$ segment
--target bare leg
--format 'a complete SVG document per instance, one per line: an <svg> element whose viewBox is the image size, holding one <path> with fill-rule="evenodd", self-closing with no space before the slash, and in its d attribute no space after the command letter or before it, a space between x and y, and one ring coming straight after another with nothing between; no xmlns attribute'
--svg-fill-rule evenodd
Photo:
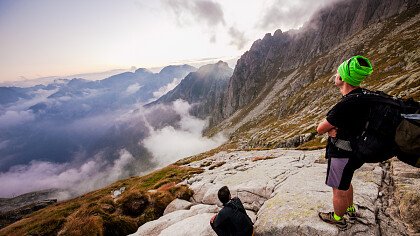
<svg viewBox="0 0 420 236"><path fill-rule="evenodd" d="M338 190L340 189L333 188L333 202L334 210L335 214L341 217L344 216L345 213L350 203L349 201L348 203L349 196L347 195L351 195L348 193L352 193L352 190Z"/></svg>
<svg viewBox="0 0 420 236"><path fill-rule="evenodd" d="M351 183L350 186L348 190L347 191L347 198L348 206L346 207L349 207L353 205L353 187Z"/></svg>

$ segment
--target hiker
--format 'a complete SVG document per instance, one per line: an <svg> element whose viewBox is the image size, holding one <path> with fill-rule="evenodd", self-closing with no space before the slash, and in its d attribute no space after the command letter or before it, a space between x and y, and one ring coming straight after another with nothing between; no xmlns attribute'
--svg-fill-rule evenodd
<svg viewBox="0 0 420 236"><path fill-rule="evenodd" d="M232 235L239 236L249 236L253 235L253 224L251 220L247 214L239 198L232 198L229 190L227 186L224 186L218 190L218 199L222 202L223 206L219 213L212 217L210 221L211 226L218 236L228 236Z"/></svg>
<svg viewBox="0 0 420 236"><path fill-rule="evenodd" d="M344 217L345 215L349 222L353 222L356 218L356 210L353 201L353 188L351 181L355 170L361 167L364 163L360 158L356 158L355 154L352 150L350 142L362 132L369 115L369 108L373 102L352 102L347 100L342 102L346 95L360 93L363 91L359 86L362 81L373 72L371 62L366 58L362 56L354 56L343 62L338 68L335 78L335 85L339 88L340 92L343 96L342 100L335 105L327 114L326 119L321 122L316 129L319 134L328 133L328 141L326 149L326 157L328 161L326 184L333 188L333 203L334 211L326 213L321 212L317 215L325 222L335 225L341 229L347 229L347 222Z"/></svg>

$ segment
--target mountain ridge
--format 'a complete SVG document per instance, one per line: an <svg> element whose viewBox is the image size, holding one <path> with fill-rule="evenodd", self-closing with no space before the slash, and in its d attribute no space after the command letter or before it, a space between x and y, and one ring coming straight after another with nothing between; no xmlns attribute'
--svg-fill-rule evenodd
<svg viewBox="0 0 420 236"><path fill-rule="evenodd" d="M159 104L167 104L179 99L185 100L194 106L190 110L191 114L199 118L205 119L210 116L210 124L212 124L212 116L213 108L220 106L222 92L227 88L227 84L233 72L226 62L220 61L218 63L201 66L197 71L189 73L175 88L152 103L145 105L148 107Z"/></svg>
<svg viewBox="0 0 420 236"><path fill-rule="evenodd" d="M268 33L263 38L254 42L249 51L245 52L238 61L223 100L224 102L220 117L225 119L232 115L235 111L247 104L256 97L266 83L276 78L279 73L283 73L304 66L314 58L341 42L347 37L352 35L367 25L385 19L406 9L419 7L417 1L379 1L373 0L367 1L356 0L352 1L340 1L321 10L317 13L299 30L288 31L284 33L278 30L272 36ZM334 59L326 66L330 68L334 61L341 61L353 54L352 52L343 52ZM344 10L345 14L339 12ZM336 22L340 22L339 26ZM240 83L244 83L243 87Z"/></svg>

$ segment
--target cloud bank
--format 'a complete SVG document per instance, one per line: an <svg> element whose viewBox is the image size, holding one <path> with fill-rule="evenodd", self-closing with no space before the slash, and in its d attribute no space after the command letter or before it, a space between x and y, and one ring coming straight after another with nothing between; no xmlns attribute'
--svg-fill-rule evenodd
<svg viewBox="0 0 420 236"><path fill-rule="evenodd" d="M194 155L221 145L227 139L220 135L213 138L202 137L202 131L208 124L207 120L202 120L190 115L189 111L192 106L183 100L177 100L173 104L154 107L146 109L139 104L128 110L119 110L112 113L78 119L71 123L60 127L59 132L45 124L46 133L59 133L64 130L64 135L71 134L75 137L85 138L87 143L92 139L103 136L106 140L98 141L95 145L101 144L91 150L83 148L74 154L71 159L64 162L32 160L28 164L12 166L8 171L0 172L0 182L1 190L0 197L11 197L29 192L47 189L59 189L58 196L53 196L61 200L67 199L105 186L120 179L135 175L141 175L160 167L165 166L187 156ZM0 140L0 149L10 145L9 140ZM50 142L51 148L55 145Z"/></svg>
<svg viewBox="0 0 420 236"><path fill-rule="evenodd" d="M62 200L79 195L92 190L103 187L122 178L127 178L130 174L129 167L135 160L131 153L124 149L119 152L119 158L110 163L99 154L79 167L71 167L69 163L62 164L49 162L33 161L28 165L22 165L13 167L9 172L4 173L0 173L0 186L2 186L2 192L0 197L6 197L17 196L28 192L46 189L61 189L58 197Z"/></svg>
<svg viewBox="0 0 420 236"><path fill-rule="evenodd" d="M155 160L162 165L166 165L172 163L181 158L197 154L216 147L220 145L226 141L226 138L221 135L217 135L212 138L207 138L202 136L202 132L208 124L208 120L201 120L194 117L189 114L189 110L192 106L186 102L181 100L178 100L173 103L173 110L182 117L179 122L179 129L172 126L166 126L160 129L153 129L150 136L143 141L144 146L151 152Z"/></svg>

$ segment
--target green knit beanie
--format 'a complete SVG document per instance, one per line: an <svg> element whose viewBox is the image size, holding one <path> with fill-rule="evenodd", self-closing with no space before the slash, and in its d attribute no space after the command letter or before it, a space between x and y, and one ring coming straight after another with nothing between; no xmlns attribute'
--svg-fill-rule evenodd
<svg viewBox="0 0 420 236"><path fill-rule="evenodd" d="M342 80L347 83L353 86L359 86L362 81L373 72L373 70L371 62L366 58L362 56L356 55L358 56L354 56L347 60L342 63L338 68L338 72Z"/></svg>

